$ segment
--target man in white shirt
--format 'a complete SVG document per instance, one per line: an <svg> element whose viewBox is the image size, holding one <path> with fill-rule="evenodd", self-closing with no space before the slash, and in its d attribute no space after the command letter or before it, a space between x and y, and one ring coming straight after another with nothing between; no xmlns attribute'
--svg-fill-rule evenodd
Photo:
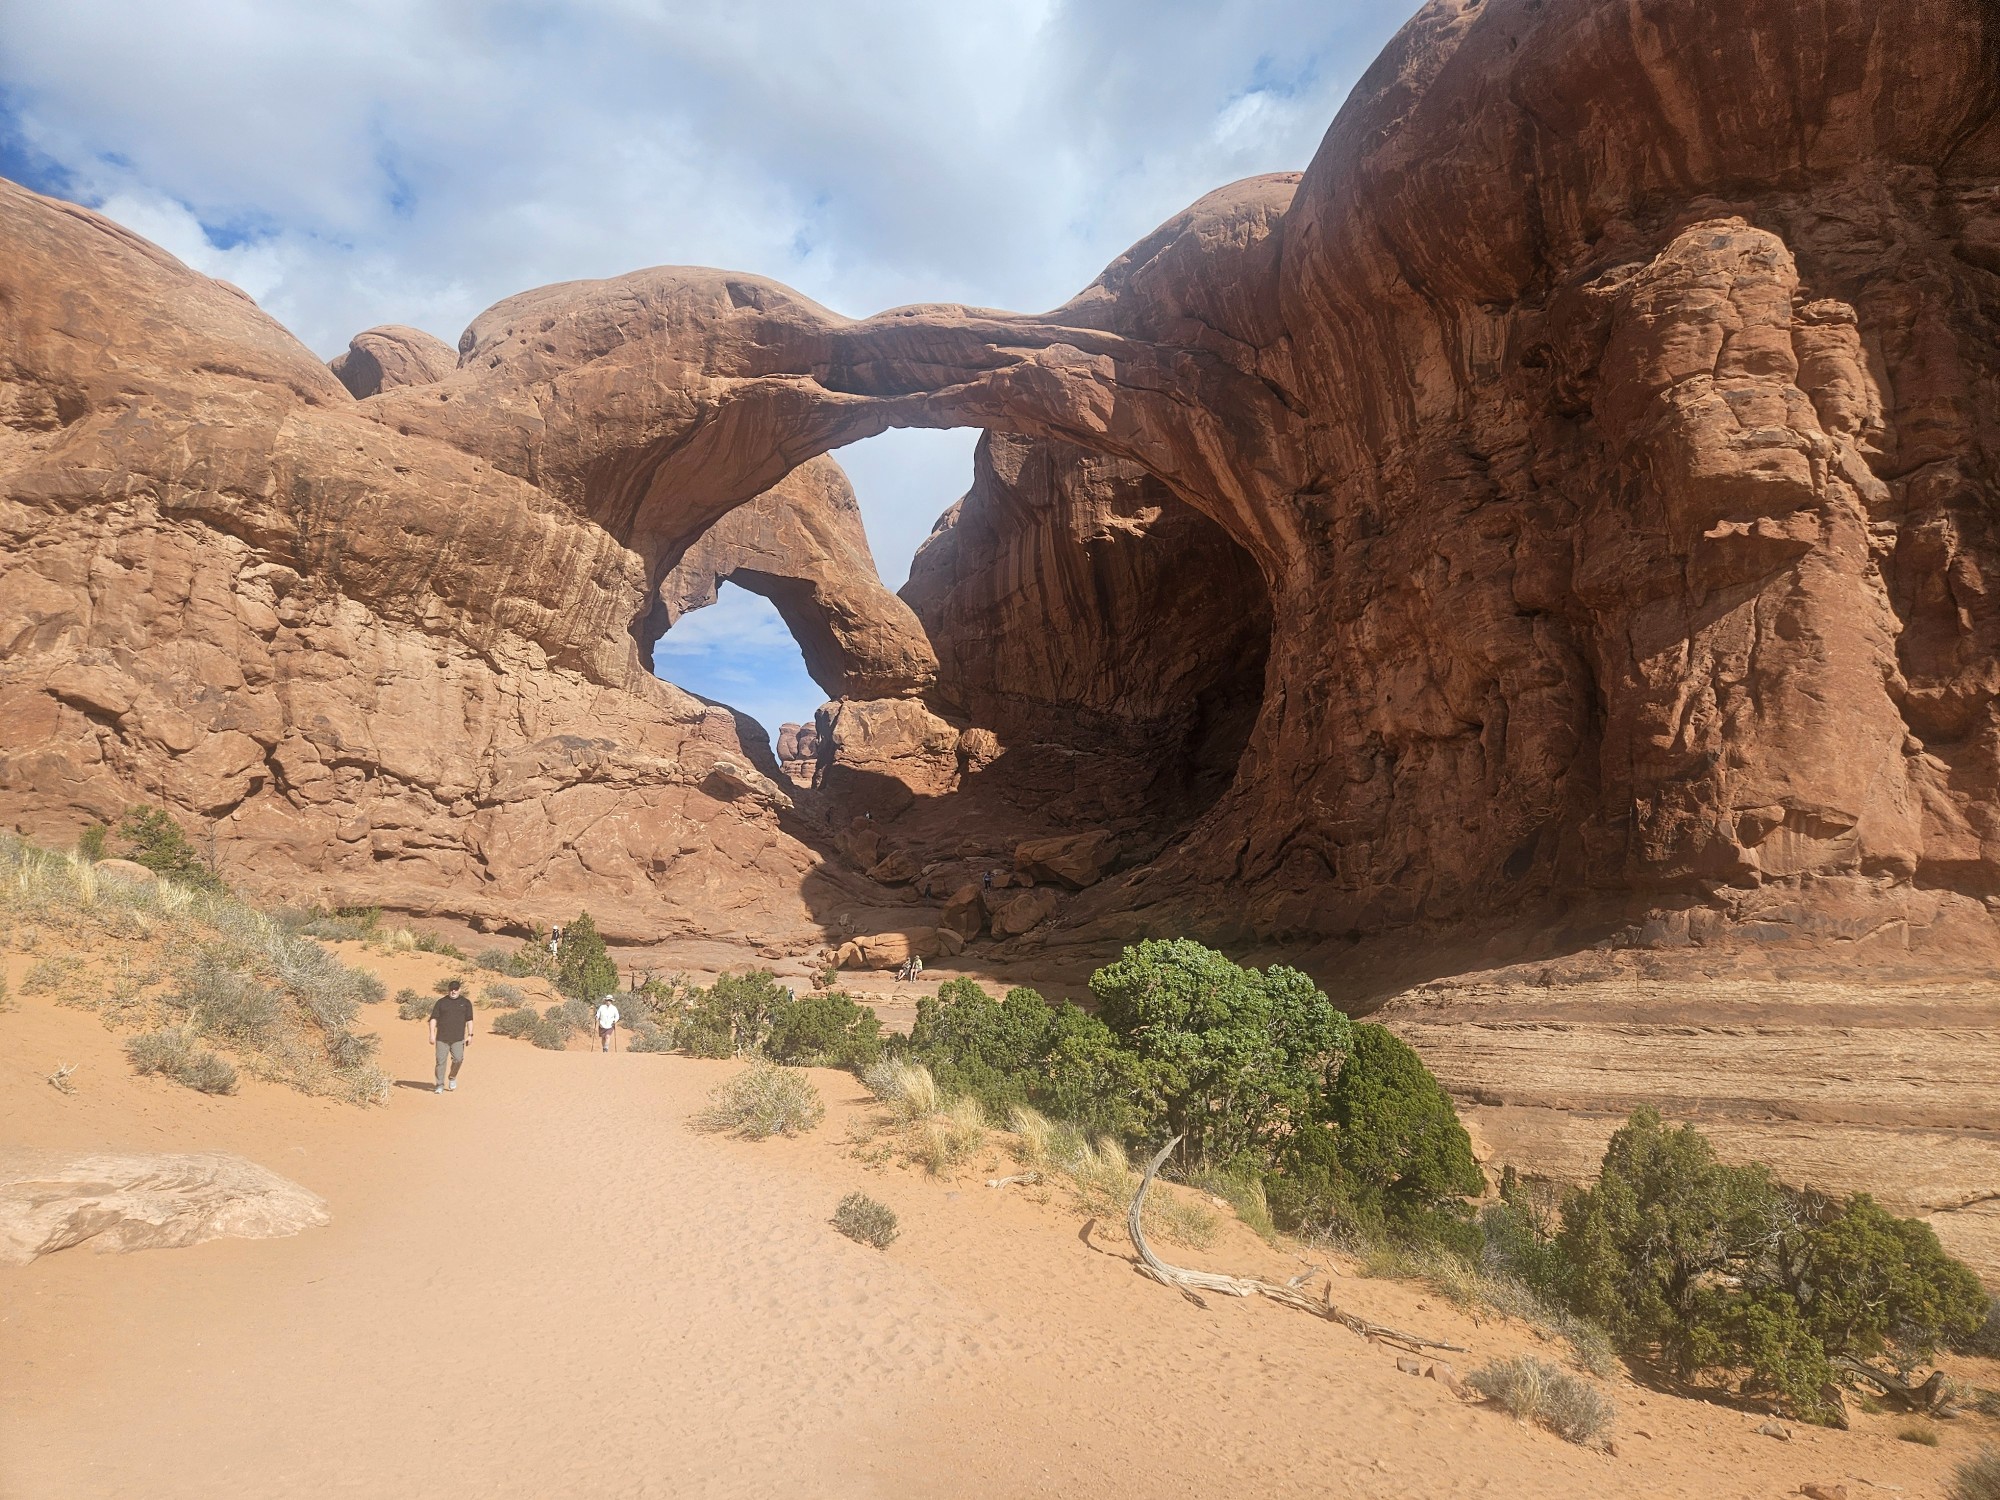
<svg viewBox="0 0 2000 1500"><path fill-rule="evenodd" d="M595 1012L599 1031L601 1050L607 1052L611 1050L611 1043L614 1032L620 1018L620 1013L611 995L606 994Z"/></svg>

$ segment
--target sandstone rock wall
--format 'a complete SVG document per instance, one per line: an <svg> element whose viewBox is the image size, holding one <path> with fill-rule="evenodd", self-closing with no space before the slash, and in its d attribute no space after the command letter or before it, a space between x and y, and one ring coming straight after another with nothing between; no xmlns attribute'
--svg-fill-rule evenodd
<svg viewBox="0 0 2000 1500"><path fill-rule="evenodd" d="M920 695L936 678L936 657L922 627L906 605L881 583L864 533L859 506L844 473L830 456L820 456L800 465L770 490L727 514L687 548L660 587L667 630L688 612L715 603L719 584L727 580L772 600L799 644L809 673L830 698L889 698Z"/></svg>
<svg viewBox="0 0 2000 1500"><path fill-rule="evenodd" d="M274 898L352 902L465 915L492 924L554 919L587 902L618 935L727 930L758 940L811 942L816 857L779 831L780 794L748 767L734 715L702 705L644 671L629 628L646 613L651 580L618 543L486 462L371 422L328 370L234 290L196 275L98 215L0 185L0 595L0 817L56 843L142 799L167 804L214 844L230 879ZM715 768L743 767L756 793Z"/></svg>
<svg viewBox="0 0 2000 1500"><path fill-rule="evenodd" d="M1048 795L1044 746L1059 745L1076 759L1065 794L1096 790L1105 817L1134 794L1181 831L1227 786L1260 707L1271 631L1270 605L1262 578L1246 551L1139 466L1060 442L989 434L977 449L972 486L919 550L904 594L940 651L936 698L997 737L993 774L1035 796ZM1088 820L1092 811L1078 804L1071 817Z"/></svg>
<svg viewBox="0 0 2000 1500"><path fill-rule="evenodd" d="M444 904L519 867L618 889L634 921L683 859L682 891L756 889L773 904L744 917L803 929L805 852L764 797L714 805L698 789L735 726L647 678L635 653L657 588L714 524L818 454L891 425L981 425L1062 466L1128 465L1239 548L1260 577L1271 623L1258 717L1227 793L1153 866L1078 898L1104 940L1154 923L1287 942L1493 926L1558 949L1605 937L1663 948L1794 940L1799 952L1960 965L1992 955L1999 874L1993 515L2000 464L2000 18L1988 0L1746 0L1719 23L1703 0L1434 0L1369 71L1306 172L1222 188L1138 243L1070 304L1038 317L934 305L849 321L757 277L671 267L522 293L475 319L452 370L357 401L251 306L86 215L8 191L4 419L8 753L0 800L13 817L54 819L134 786L217 811L275 863L396 877L393 898ZM953 562L967 596L923 603L942 636L938 708L897 751L876 708L820 735L890 760L1001 764L1007 726L952 723L949 697L1027 691L991 713L1107 699L1112 716L1162 701L1157 664L1105 649L1174 568L1112 567L1076 518L1136 514L1088 492L1134 476L1104 467L1052 515L995 506L988 555ZM1072 662L1015 647L968 667L955 633L1036 622L1085 646ZM1174 617L1175 656L1207 660L1196 614ZM452 749L411 728L466 704ZM1110 591L1082 610L1066 582L1089 577ZM1199 527L1145 524L1162 545Z"/></svg>

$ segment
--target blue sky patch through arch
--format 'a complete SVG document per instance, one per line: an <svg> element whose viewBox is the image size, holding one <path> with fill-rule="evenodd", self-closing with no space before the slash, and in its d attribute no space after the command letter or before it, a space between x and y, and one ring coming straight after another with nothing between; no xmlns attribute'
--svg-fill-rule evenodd
<svg viewBox="0 0 2000 1500"><path fill-rule="evenodd" d="M783 722L807 723L826 696L805 670L802 653L772 603L727 581L720 586L716 605L684 615L655 646L653 665L657 676L703 698L724 703L757 719L774 742Z"/></svg>

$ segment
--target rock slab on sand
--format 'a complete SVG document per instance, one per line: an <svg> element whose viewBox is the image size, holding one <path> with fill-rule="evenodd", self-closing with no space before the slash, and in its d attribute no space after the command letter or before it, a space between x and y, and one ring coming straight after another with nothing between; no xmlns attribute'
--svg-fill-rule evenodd
<svg viewBox="0 0 2000 1500"><path fill-rule="evenodd" d="M230 1154L208 1152L155 1154L98 1153L15 1157L0 1162L0 1264L24 1265L43 1255L94 1239L100 1253L182 1247L221 1237L270 1238L287 1236L331 1222L327 1205L319 1196L253 1162Z"/></svg>

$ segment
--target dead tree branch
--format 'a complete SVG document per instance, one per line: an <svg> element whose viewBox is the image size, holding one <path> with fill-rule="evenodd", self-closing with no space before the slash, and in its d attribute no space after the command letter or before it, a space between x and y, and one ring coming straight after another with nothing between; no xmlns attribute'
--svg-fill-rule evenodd
<svg viewBox="0 0 2000 1500"><path fill-rule="evenodd" d="M1128 1212L1128 1233L1139 1256L1143 1273L1180 1293L1196 1305L1206 1308L1201 1292L1238 1297L1259 1296L1334 1321L1367 1338L1405 1348L1416 1354L1428 1349L1466 1353L1465 1348L1371 1322L1334 1305L1330 1277L1322 1300L1316 1301L1299 1290L1305 1277L1286 1285L1256 1279L1192 1270L1165 1263L1153 1252L1145 1238L1142 1221L1144 1201L1158 1171L1181 1138L1177 1135L1156 1153L1147 1166Z"/></svg>

